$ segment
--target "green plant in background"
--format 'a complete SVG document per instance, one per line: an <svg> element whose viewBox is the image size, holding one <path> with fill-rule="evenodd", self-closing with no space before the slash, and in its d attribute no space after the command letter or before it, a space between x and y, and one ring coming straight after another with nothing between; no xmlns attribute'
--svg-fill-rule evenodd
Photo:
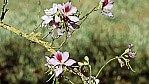
<svg viewBox="0 0 149 84"><path fill-rule="evenodd" d="M87 56L88 55L91 61L90 64L91 63L91 65L94 65L92 64L93 62L92 61L93 60L93 57L91 57L92 54L91 53L90 51L92 51L92 50L89 50L89 52L85 52ZM59 44L62 44L60 43L61 42L63 43L64 42L65 43L65 40L63 41L60 39L60 42L59 39L54 39L54 41L53 40L51 40L54 43L52 45L57 45L56 40L59 41ZM74 50L74 54L75 54L75 52L78 52L79 53L80 52L80 55L81 55L81 53L84 53L83 49L79 49L79 52L77 51L77 49L76 50ZM90 81L91 79L96 79L94 77L92 78L92 76L87 76L90 77ZM86 17L84 17L84 18L88 17L89 19L88 14L90 15L91 13L88 13L86 16ZM82 46L82 48L85 48L88 49L88 47ZM54 49L56 49L57 50L57 48L59 48L59 46L58 47L54 47ZM94 49L95 51L92 52L97 52L96 49ZM125 61L125 59L121 59L122 61ZM101 45L100 48L102 49L104 46L102 47ZM96 36L95 36L95 42L96 42ZM66 47L60 47L60 48L62 48L62 49ZM62 39L66 37L61 37ZM64 49L65 51L67 51L67 49ZM63 76L65 78L67 79L67 77ZM36 37L36 35L34 35L34 33L32 35L34 35ZM81 37L81 35L77 37ZM89 36L89 38L93 36ZM75 59L79 59L80 57ZM86 19L86 22L88 19ZM46 36L43 36L43 37L46 37ZM49 39L49 36L48 36L48 39ZM127 55L126 58L128 58ZM126 59L126 61L129 61ZM93 74L96 74L93 72ZM85 23L83 23L84 25ZM71 52L70 50L69 52ZM106 52L105 50L104 52ZM97 56L97 54L95 54ZM101 80L100 82L102 82ZM92 32L92 31L89 31ZM68 38L71 39L71 38ZM87 40L84 40L87 41ZM80 51L83 51L83 52ZM73 36L72 37L73 38ZM113 54L111 53L111 54ZM72 54L71 55L72 56ZM98 68L100 68L98 67ZM77 70L75 69L77 71ZM81 29L82 30L82 29ZM83 30L84 31L84 30ZM56 33L56 32L55 32ZM31 35L31 34L30 35ZM87 35L87 34L86 34ZM76 38L76 37L75 37ZM53 39L53 38L52 38ZM98 41L97 42L98 42ZM89 43L90 44L90 43ZM65 45L65 44L64 45ZM70 44L69 44L70 45ZM84 44L83 45L84 45ZM98 45L98 44L97 44ZM70 46L71 47L71 46ZM75 47L75 46L74 46ZM113 52L114 53L114 52ZM117 55L116 55L117 56ZM81 61L81 60L80 60ZM98 60L97 61L98 61ZM121 63L121 62L120 62ZM107 69L108 70L108 69Z"/></svg>

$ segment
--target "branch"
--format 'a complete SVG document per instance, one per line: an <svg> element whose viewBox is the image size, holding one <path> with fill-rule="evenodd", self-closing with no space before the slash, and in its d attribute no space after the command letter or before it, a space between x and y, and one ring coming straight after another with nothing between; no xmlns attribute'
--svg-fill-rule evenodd
<svg viewBox="0 0 149 84"><path fill-rule="evenodd" d="M81 26L82 24L88 17L93 11L97 11L96 7L97 9L97 6L95 6L92 10L87 13L87 14L80 18L80 20L84 20L80 23Z"/></svg>
<svg viewBox="0 0 149 84"><path fill-rule="evenodd" d="M7 4L8 1L6 0L4 0L4 3L2 7L2 10L0 18L1 22L4 18L6 13L7 13L8 9L6 8L5 8Z"/></svg>
<svg viewBox="0 0 149 84"><path fill-rule="evenodd" d="M38 37L41 33L40 32L36 33L32 32L31 34L27 34L21 31L16 28L3 23L4 22L0 22L0 27L1 27L14 33L25 38L26 38L26 39L39 44L46 48L47 50L54 54L56 52L51 46L51 44L47 43L49 42L43 41L37 38L37 35Z"/></svg>

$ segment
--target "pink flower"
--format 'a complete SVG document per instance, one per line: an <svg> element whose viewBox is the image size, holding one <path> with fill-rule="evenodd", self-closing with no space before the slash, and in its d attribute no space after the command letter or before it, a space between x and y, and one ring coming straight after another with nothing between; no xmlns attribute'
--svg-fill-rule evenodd
<svg viewBox="0 0 149 84"><path fill-rule="evenodd" d="M114 1L113 3L113 0L101 0L102 4L102 6L101 11L102 9L101 13L107 16L113 16L113 14L109 11L112 9Z"/></svg>
<svg viewBox="0 0 149 84"><path fill-rule="evenodd" d="M49 63L45 64L45 66L49 65L53 65L56 66L56 76L60 76L58 75L61 74L63 70L62 66L65 65L66 66L70 66L74 64L75 62L76 64L76 61L72 59L68 59L69 55L69 52L63 52L63 53L59 51L58 51L54 54L53 58L50 58L46 56L47 62Z"/></svg>
<svg viewBox="0 0 149 84"><path fill-rule="evenodd" d="M73 15L74 14L77 12L77 8L72 6L71 3L72 2L66 2L68 3L63 3L63 5L59 4L58 3L58 8L63 15L68 17L71 21L76 22L80 21L79 20L79 18L78 17Z"/></svg>

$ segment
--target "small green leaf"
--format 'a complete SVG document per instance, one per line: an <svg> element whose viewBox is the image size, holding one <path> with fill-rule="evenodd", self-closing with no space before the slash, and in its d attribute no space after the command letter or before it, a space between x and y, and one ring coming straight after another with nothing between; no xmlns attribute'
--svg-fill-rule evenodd
<svg viewBox="0 0 149 84"><path fill-rule="evenodd" d="M84 59L86 61L89 63L89 59L88 56L85 56Z"/></svg>
<svg viewBox="0 0 149 84"><path fill-rule="evenodd" d="M81 66L85 65L81 62L78 62L79 67L80 66Z"/></svg>

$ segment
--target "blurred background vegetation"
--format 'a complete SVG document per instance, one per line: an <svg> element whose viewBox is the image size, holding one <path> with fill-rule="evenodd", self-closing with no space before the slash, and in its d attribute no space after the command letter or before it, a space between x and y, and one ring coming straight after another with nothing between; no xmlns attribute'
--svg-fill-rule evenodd
<svg viewBox="0 0 149 84"><path fill-rule="evenodd" d="M81 28L76 31L63 47L60 51L66 51L70 52L70 57L75 59L79 61L83 60L84 56L89 56L92 67L93 75L95 75L102 65L109 59L114 57L114 56L122 54L127 47L129 43L135 44L134 49L137 53L136 58L131 60L131 66L137 71L134 73L132 72L125 67L121 69L117 61L111 62L102 72L99 76L100 82L102 84L148 84L149 82L149 22L149 0L115 0L114 6L112 10L115 16L111 18L106 16L100 16L99 11L91 14L88 18L81 26ZM45 62L46 64L45 55L52 55L48 51L41 46L37 44L32 43L27 40L8 31L0 27L0 84L44 84L49 77L45 72L48 68L44 66ZM66 2L66 0L41 0L40 6L38 0L9 0L8 6L9 10L4 21L6 23L15 27L19 28L19 29L28 33L32 31L41 21L41 16L44 15L43 9L50 8L53 2L58 3ZM73 5L78 7L82 14L86 14L90 10L100 1L98 0L74 0ZM0 8L3 3L3 0L0 0ZM72 81L78 80L79 78L75 77ZM67 84L65 80L60 80L64 82L63 83Z"/></svg>

